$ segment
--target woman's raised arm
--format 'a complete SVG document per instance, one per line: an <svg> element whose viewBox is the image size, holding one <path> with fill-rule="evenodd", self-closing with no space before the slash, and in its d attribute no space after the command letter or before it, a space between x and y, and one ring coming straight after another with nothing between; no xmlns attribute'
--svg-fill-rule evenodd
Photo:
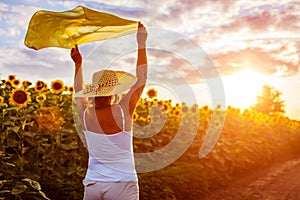
<svg viewBox="0 0 300 200"><path fill-rule="evenodd" d="M74 49L73 47L71 50L71 57L75 64L74 82L74 87L75 93L83 89L83 82L82 65L82 57L80 53L77 44Z"/></svg>
<svg viewBox="0 0 300 200"><path fill-rule="evenodd" d="M80 53L77 44L74 49L73 47L71 50L71 57L75 64L74 83L74 90L75 94L83 89L84 85L83 75L82 68L82 57ZM76 105L80 120L82 125L83 125L82 119L83 113L85 109L88 104L88 101L84 98L80 97L76 97Z"/></svg>
<svg viewBox="0 0 300 200"><path fill-rule="evenodd" d="M125 104L129 105L129 113L132 115L135 109L136 105L140 98L146 83L147 77L148 67L146 49L147 32L146 29L140 21L139 24L137 34L137 38L138 48L137 57L136 70L137 82L133 85L129 91L124 97L121 102L125 102Z"/></svg>

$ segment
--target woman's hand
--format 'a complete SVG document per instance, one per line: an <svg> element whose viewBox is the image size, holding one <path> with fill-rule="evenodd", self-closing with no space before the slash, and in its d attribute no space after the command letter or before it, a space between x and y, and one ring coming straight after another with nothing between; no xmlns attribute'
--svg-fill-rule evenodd
<svg viewBox="0 0 300 200"><path fill-rule="evenodd" d="M76 44L74 49L73 47L71 50L71 57L75 64L74 82L74 86L75 94L83 89L83 83L82 66L81 68L82 62L82 57L80 53L77 45Z"/></svg>
<svg viewBox="0 0 300 200"><path fill-rule="evenodd" d="M147 36L148 35L146 29L140 21L138 25L137 36L137 42L140 49L141 47L144 48L146 44Z"/></svg>
<svg viewBox="0 0 300 200"><path fill-rule="evenodd" d="M77 65L81 65L82 63L82 57L80 53L77 45L76 44L74 49L73 47L71 50L71 57L75 64Z"/></svg>

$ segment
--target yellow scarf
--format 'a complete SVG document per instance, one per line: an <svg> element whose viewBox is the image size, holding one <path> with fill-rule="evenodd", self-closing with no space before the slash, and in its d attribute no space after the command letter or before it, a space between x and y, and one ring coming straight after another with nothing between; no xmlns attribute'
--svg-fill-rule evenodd
<svg viewBox="0 0 300 200"><path fill-rule="evenodd" d="M24 43L28 47L37 50L47 47L58 47L72 49L77 43L77 45L90 42L118 37L136 32L138 27L138 22L136 21L124 19L114 15L107 13L95 11L82 6L78 6L72 10L61 12L54 12L41 10L35 13L32 17L30 21Z"/></svg>

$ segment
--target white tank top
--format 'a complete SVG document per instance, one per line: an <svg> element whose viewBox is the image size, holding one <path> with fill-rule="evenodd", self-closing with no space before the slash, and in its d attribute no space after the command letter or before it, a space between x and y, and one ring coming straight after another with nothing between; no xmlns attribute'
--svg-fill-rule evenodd
<svg viewBox="0 0 300 200"><path fill-rule="evenodd" d="M124 112L119 104L121 110L122 118L122 131L118 133L112 134L101 134L93 132L87 130L86 123L86 115L87 107L85 110L83 116L83 120L85 128L85 131L83 131L85 135L89 154L88 169L85 177L85 181L117 182L125 182L132 181L137 182L137 177L135 168L133 151L132 138L132 131L125 131L125 125Z"/></svg>

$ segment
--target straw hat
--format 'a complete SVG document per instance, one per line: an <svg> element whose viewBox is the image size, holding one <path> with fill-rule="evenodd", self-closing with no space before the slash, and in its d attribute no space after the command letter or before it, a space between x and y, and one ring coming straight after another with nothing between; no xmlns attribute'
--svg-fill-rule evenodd
<svg viewBox="0 0 300 200"><path fill-rule="evenodd" d="M105 70L100 70L102 71L95 72L93 75L92 80L92 84L89 85L84 89L80 91L75 94L75 97L87 97L106 96L111 96L117 94L119 94L125 91L131 87L137 80L137 78L131 74L123 71Z"/></svg>

